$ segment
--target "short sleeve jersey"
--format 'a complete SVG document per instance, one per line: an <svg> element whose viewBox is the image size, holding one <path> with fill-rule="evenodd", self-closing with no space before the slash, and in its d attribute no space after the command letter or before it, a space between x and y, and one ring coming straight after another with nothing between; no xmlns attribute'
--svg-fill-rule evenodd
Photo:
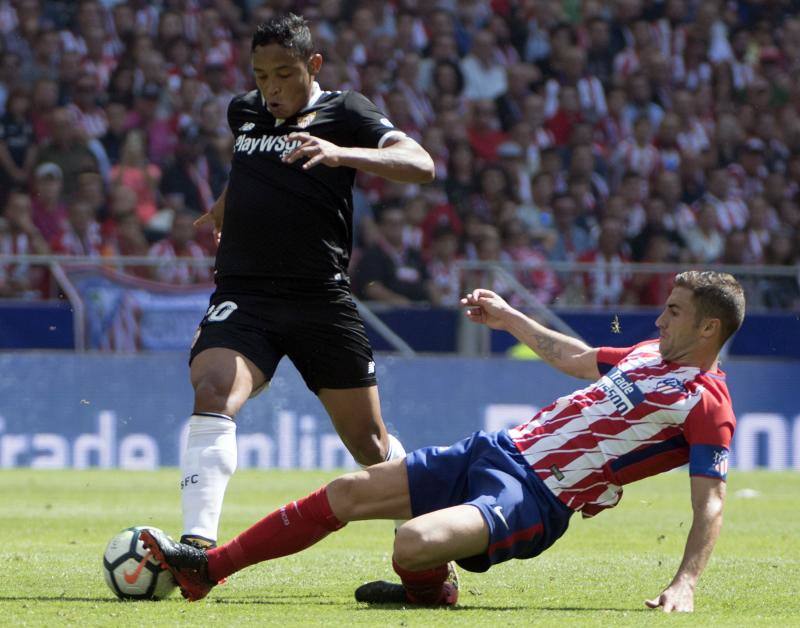
<svg viewBox="0 0 800 628"><path fill-rule="evenodd" d="M352 247L352 190L356 170L346 167L334 168L319 164L307 170L302 169L305 158L289 164L281 160L300 143L287 139L292 132L305 132L340 146L351 147L380 148L391 135L403 135L371 101L355 91L317 91L306 106L291 118L278 120L268 111L259 92L255 90L233 99L228 110L228 121L235 138L230 177L227 190L223 231L216 261L217 277L261 277L272 280L292 279L330 280L347 271Z"/></svg>
<svg viewBox="0 0 800 628"><path fill-rule="evenodd" d="M627 348L601 348L598 353L598 369L603 376L588 387L558 399L528 422L509 431L510 436L533 470L564 504L589 516L616 504L622 496L622 485L689 463L689 474L726 480L728 453L735 426L735 419L723 371L712 372L664 361L659 351L659 344L656 339Z"/></svg>

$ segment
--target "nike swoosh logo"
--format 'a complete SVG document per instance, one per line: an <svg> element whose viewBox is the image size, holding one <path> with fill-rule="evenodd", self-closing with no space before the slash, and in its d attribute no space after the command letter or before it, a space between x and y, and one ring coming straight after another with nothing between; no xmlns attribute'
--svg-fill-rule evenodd
<svg viewBox="0 0 800 628"><path fill-rule="evenodd" d="M502 521L506 528L509 528L508 524L502 512L502 507L500 506L495 506L493 509L498 516Z"/></svg>
<svg viewBox="0 0 800 628"><path fill-rule="evenodd" d="M152 554L149 550L140 561L136 568L133 572L129 572L126 570L123 574L124 580L129 584L134 584L138 579L143 569L145 564Z"/></svg>

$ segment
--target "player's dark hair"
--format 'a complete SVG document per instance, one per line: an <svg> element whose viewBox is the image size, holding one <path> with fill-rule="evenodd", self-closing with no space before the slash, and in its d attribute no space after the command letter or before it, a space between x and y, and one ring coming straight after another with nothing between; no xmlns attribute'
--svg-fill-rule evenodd
<svg viewBox="0 0 800 628"><path fill-rule="evenodd" d="M696 307L696 323L698 324L705 318L719 318L721 325L720 343L724 344L740 327L743 321L745 313L745 298L743 288L731 274L712 271L687 271L676 275L674 282L675 287L681 287L691 290L693 294L693 301Z"/></svg>
<svg viewBox="0 0 800 628"><path fill-rule="evenodd" d="M308 22L302 17L291 13L276 16L258 25L252 39L251 51L255 51L256 47L276 43L298 58L306 59L313 53L313 43L311 33L308 26Z"/></svg>

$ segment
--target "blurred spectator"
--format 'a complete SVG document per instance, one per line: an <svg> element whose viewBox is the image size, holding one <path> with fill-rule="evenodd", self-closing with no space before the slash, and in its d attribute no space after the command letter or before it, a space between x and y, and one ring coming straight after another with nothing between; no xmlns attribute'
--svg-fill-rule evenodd
<svg viewBox="0 0 800 628"><path fill-rule="evenodd" d="M496 38L492 32L482 30L475 34L470 53L461 61L461 69L464 76L465 85L464 94L468 100L489 100L494 99L507 91L507 81L506 68L501 55L496 46Z"/></svg>
<svg viewBox="0 0 800 628"><path fill-rule="evenodd" d="M100 225L95 218L91 205L82 201L73 201L69 206L67 219L61 232L52 239L51 244L54 253L65 255L95 257L101 255L102 245L102 238Z"/></svg>
<svg viewBox="0 0 800 628"><path fill-rule="evenodd" d="M26 182L30 173L35 157L34 136L33 127L29 119L30 99L26 91L16 90L9 94L6 103L6 112L0 119L0 191L0 204L4 203L5 191L13 185L20 185Z"/></svg>
<svg viewBox="0 0 800 628"><path fill-rule="evenodd" d="M515 274L520 283L534 295L540 302L547 304L551 302L559 291L559 283L556 275L549 267L546 257L538 249L533 246L530 233L519 219L511 219L502 224L502 248L511 261L515 263Z"/></svg>
<svg viewBox="0 0 800 628"><path fill-rule="evenodd" d="M552 202L555 236L550 245L548 259L555 261L575 261L591 249L592 245L590 237L586 229L576 223L577 213L577 205L572 197L566 194L559 194L554 197Z"/></svg>
<svg viewBox="0 0 800 628"><path fill-rule="evenodd" d="M431 296L428 284L428 275L418 250L414 248L403 246L403 231L406 223L403 210L396 207L387 207L381 213L378 221L382 238L377 244L366 250L355 271L354 282L358 296L363 299L401 306L408 305L415 301L429 301Z"/></svg>
<svg viewBox="0 0 800 628"><path fill-rule="evenodd" d="M436 306L453 307L458 305L462 294L461 287L461 274L456 264L458 258L458 236L449 225L444 224L437 227L432 234L430 258L427 263L427 270L430 280L431 300Z"/></svg>
<svg viewBox="0 0 800 628"><path fill-rule="evenodd" d="M761 305L771 309L783 309L795 311L800 310L800 272L796 272L793 276L766 277L760 280L759 285L761 300ZM786 231L778 231L773 234L771 239L765 250L764 263L771 266L778 266L786 268L796 267L800 260L793 252L793 244L791 235Z"/></svg>
<svg viewBox="0 0 800 628"><path fill-rule="evenodd" d="M206 254L202 247L194 241L195 229L193 224L195 217L190 211L179 211L174 214L169 236L152 245L149 251L149 256L157 259L162 263L152 268L153 278L159 281L176 285L185 285L210 282L211 278L210 269L204 265L192 264L179 261L184 258L199 260L206 258Z"/></svg>
<svg viewBox="0 0 800 628"><path fill-rule="evenodd" d="M710 203L704 202L699 209L696 225L686 232L686 239L691 259L696 262L703 263L711 263L716 261L721 257L724 245L724 234L718 229L715 209Z"/></svg>
<svg viewBox="0 0 800 628"><path fill-rule="evenodd" d="M75 191L77 183L77 173L87 169L98 169L97 159L87 146L86 142L81 137L81 131L75 125L75 121L68 108L57 108L52 112L50 121L51 139L40 148L37 158L38 164L49 163L54 163L60 168L63 176L63 183L64 193L67 198Z"/></svg>
<svg viewBox="0 0 800 628"><path fill-rule="evenodd" d="M662 272L644 273L638 272L632 275L628 284L626 300L630 303L654 307L662 307L672 291L674 274ZM644 243L644 254L639 261L655 264L665 264L674 261L671 252L672 243L666 232L650 231Z"/></svg>
<svg viewBox="0 0 800 628"><path fill-rule="evenodd" d="M205 153L206 148L198 127L190 124L180 131L178 144L175 153L175 162L165 170L161 181L160 190L168 207L179 211L185 209L197 214L207 212L223 189L219 174L212 172L211 164Z"/></svg>
<svg viewBox="0 0 800 628"><path fill-rule="evenodd" d="M113 167L111 171L111 181L112 185L122 184L134 191L137 197L137 215L142 224L147 224L155 214L157 210L156 198L161 176L161 170L157 166L148 162L146 155L143 132L136 130L132 130L127 133L121 149L119 164Z"/></svg>
<svg viewBox="0 0 800 628"><path fill-rule="evenodd" d="M19 190L12 190L7 197L0 220L0 254L9 255L48 254L50 250L45 239L33 223L30 199L27 194ZM42 288L45 269L33 267L27 262L22 263L0 264L0 297L18 297L33 298L42 296Z"/></svg>
<svg viewBox="0 0 800 628"><path fill-rule="evenodd" d="M618 219L608 218L601 223L597 247L583 254L577 261L593 265L593 269L583 273L584 297L587 304L595 306L613 306L621 303L630 278L622 266L629 259L623 250L624 240L624 226Z"/></svg>
<svg viewBox="0 0 800 628"><path fill-rule="evenodd" d="M743 229L747 223L748 215L748 210L746 205L739 196L731 192L731 181L727 170L723 168L716 168L710 173L708 189L704 197L704 202L710 205L716 213L716 223L725 234L735 229Z"/></svg>
<svg viewBox="0 0 800 628"><path fill-rule="evenodd" d="M50 241L60 232L67 217L67 210L63 193L63 173L60 167L55 163L47 162L37 166L34 173L32 206L33 214L33 222L46 240Z"/></svg>
<svg viewBox="0 0 800 628"><path fill-rule="evenodd" d="M108 121L105 111L98 104L98 78L89 73L80 75L75 85L72 104L68 108L72 115L74 122L84 137L94 139L103 137L108 130Z"/></svg>

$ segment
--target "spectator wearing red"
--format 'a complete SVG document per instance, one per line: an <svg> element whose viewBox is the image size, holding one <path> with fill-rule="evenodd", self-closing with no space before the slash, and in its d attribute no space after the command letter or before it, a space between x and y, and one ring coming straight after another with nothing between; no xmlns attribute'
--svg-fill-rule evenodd
<svg viewBox="0 0 800 628"><path fill-rule="evenodd" d="M573 86L565 85L559 89L558 96L558 107L553 115L547 119L546 126L547 130L552 134L554 144L557 146L564 146L568 144L571 137L574 126L579 123L585 121L581 112L580 103L577 89Z"/></svg>
<svg viewBox="0 0 800 628"><path fill-rule="evenodd" d="M605 307L621 304L630 279L628 272L622 268L630 260L624 251L624 226L619 220L612 218L605 218L601 224L597 247L589 251L578 258L579 262L588 263L593 266L591 270L583 272L584 298L585 304Z"/></svg>
<svg viewBox="0 0 800 628"><path fill-rule="evenodd" d="M119 164L113 167L111 171L111 185L123 185L131 189L135 192L137 199L136 214L142 224L147 224L157 212L157 195L162 172L155 164L149 163L147 159L143 133L138 130L130 130L127 134L121 149Z"/></svg>
<svg viewBox="0 0 800 628"><path fill-rule="evenodd" d="M469 142L478 158L486 162L495 162L498 158L497 151L500 145L508 139L507 134L502 131L495 101L486 99L477 101L472 104L470 123L468 129Z"/></svg>
<svg viewBox="0 0 800 628"><path fill-rule="evenodd" d="M51 242L51 246L54 252L58 254L87 257L97 257L101 255L103 243L100 224L96 220L92 207L88 203L81 201L73 201L68 208L68 217L61 231Z"/></svg>
<svg viewBox="0 0 800 628"><path fill-rule="evenodd" d="M182 259L201 260L206 257L206 253L194 239L195 232L194 221L195 216L191 213L186 211L177 211L174 216L169 236L153 244L149 251L148 255L152 258L158 259L161 263L152 269L154 280L177 285L187 285L210 282L211 278L210 268L206 265L181 262Z"/></svg>

